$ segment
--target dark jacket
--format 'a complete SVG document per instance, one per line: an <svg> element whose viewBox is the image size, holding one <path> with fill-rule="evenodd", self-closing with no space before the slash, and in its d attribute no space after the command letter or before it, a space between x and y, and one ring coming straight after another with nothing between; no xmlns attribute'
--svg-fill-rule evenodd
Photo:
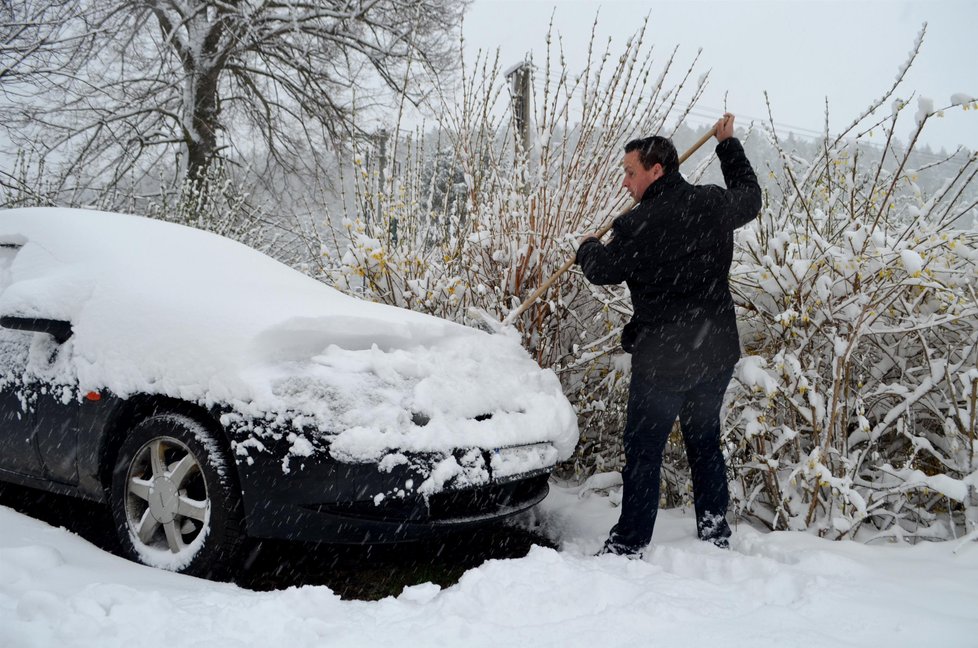
<svg viewBox="0 0 978 648"><path fill-rule="evenodd" d="M600 285L626 283L631 293L634 315L622 332L622 347L633 355L632 371L649 371L657 388L681 391L735 364L740 354L733 302L727 282L733 251L733 230L753 220L761 208L761 194L757 179L739 141L731 137L715 147L727 189L714 185L692 186L676 171L660 178L649 186L638 205L614 221L612 240L606 245L595 239L586 240L578 249L577 260L589 282Z"/></svg>

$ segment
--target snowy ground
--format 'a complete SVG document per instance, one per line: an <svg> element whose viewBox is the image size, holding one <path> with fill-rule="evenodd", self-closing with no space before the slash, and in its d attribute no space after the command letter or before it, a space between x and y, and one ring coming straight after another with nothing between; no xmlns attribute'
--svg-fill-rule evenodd
<svg viewBox="0 0 978 648"><path fill-rule="evenodd" d="M0 506L0 647L140 646L147 647L328 646L710 646L978 646L978 542L952 542L912 546L869 546L848 542L832 542L797 533L765 533L743 525L734 530L733 550L726 552L694 540L691 516L680 511L662 511L653 548L641 562L615 557L590 558L615 518L614 497L556 487L531 519L559 538L560 551L535 546L524 559L490 561L465 573L457 585L444 589L429 583L406 588L400 595L375 602L345 601L325 586L296 587L274 592L255 592L138 566L101 550L65 531Z"/></svg>

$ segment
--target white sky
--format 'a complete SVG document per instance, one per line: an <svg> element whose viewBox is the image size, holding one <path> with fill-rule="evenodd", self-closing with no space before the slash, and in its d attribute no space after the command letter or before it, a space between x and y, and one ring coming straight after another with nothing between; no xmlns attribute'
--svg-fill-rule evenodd
<svg viewBox="0 0 978 648"><path fill-rule="evenodd" d="M978 97L974 34L978 20L978 2L971 0L866 1L804 0L644 0L474 0L465 18L466 55L470 61L478 50L500 50L502 67L508 68L532 52L538 66L545 61L545 38L552 13L555 31L563 36L565 53L572 70L582 70L592 24L599 9L598 40L614 39L612 52L621 51L627 37L637 30L646 14L651 15L647 37L655 46L655 56L661 65L672 48L679 45L678 62L688 66L699 48L704 49L693 79L710 70L709 85L694 119L711 124L722 111L726 94L728 109L738 115L738 123L768 118L763 93L768 92L777 125L803 136L819 134L824 128L825 97L829 99L830 125L834 132L847 125L890 86L909 53L924 21L928 23L922 50L897 96L907 98L911 92L933 100L935 109L946 106L955 92ZM935 148L953 149L959 144L978 150L978 110L954 109L927 124L921 140ZM915 97L902 118L898 134L907 140L917 107ZM882 131L877 130L874 141L883 142Z"/></svg>

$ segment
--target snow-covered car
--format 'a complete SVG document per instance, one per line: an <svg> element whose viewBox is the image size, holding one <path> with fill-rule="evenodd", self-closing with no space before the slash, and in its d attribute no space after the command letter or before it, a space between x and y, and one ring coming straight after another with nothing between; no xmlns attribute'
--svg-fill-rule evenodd
<svg viewBox="0 0 978 648"><path fill-rule="evenodd" d="M152 566L199 575L225 577L238 559L247 537L354 543L417 540L435 531L495 520L530 507L545 497L554 465L571 454L579 436L575 416L553 371L540 369L512 333L490 334L434 317L347 296L235 241L187 227L130 215L70 209L39 208L0 211L0 479L108 503L123 549L130 558Z"/></svg>

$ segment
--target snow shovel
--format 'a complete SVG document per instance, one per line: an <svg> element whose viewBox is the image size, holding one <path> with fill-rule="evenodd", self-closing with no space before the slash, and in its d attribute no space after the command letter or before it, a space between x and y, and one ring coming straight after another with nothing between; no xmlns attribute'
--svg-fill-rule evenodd
<svg viewBox="0 0 978 648"><path fill-rule="evenodd" d="M559 277L572 267L576 260L576 253L569 258L547 279L522 302L517 309L511 311L501 323L497 321L483 310L474 308L469 309L470 316L476 316L479 322L484 325L479 327L490 332L496 332L512 324L522 313L539 299ZM692 155L715 134L715 127L713 127L698 140L684 153L677 159L680 165ZM595 233L600 240L612 227L614 219L612 219ZM631 208L621 214L627 213Z"/></svg>

